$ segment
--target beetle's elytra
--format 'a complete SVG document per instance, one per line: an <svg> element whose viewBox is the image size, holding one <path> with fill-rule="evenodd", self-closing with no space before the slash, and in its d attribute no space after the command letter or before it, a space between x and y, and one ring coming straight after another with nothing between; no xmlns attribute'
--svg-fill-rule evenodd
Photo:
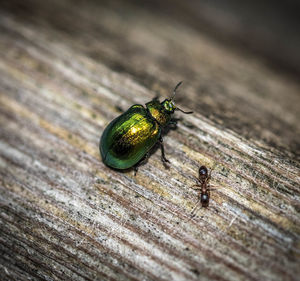
<svg viewBox="0 0 300 281"><path fill-rule="evenodd" d="M138 165L140 161L147 157L149 151L159 140L161 144L162 156L162 161L169 161L165 158L161 134L161 130L169 124L173 113L177 110L187 114L192 113L193 112L185 112L175 106L173 100L177 89L182 82L181 82L176 85L172 98L160 102L156 98L146 104L146 108L142 105L137 104L132 106L125 112L115 119L107 126L102 134L99 147L103 162L110 167L118 169L126 169Z"/></svg>

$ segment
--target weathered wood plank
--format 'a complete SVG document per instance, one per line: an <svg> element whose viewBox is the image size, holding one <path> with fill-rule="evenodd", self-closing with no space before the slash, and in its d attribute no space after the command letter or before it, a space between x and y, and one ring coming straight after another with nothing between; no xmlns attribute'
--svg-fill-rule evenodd
<svg viewBox="0 0 300 281"><path fill-rule="evenodd" d="M230 50L217 45L204 36L170 19L160 19L133 6L116 7L98 6L90 2L85 6L80 2L73 6L67 1L55 1L41 5L31 0L31 9L16 10L16 3L0 11L0 126L0 273L4 280L135 280L245 280L296 280L299 273L300 198L299 179L299 164L297 160L298 132L299 82L273 72L251 57L242 57ZM143 104L153 98L155 90L168 97L176 82L183 79L188 82L178 92L177 103L184 109L194 109L194 115L175 115L180 118L177 130L171 130L164 136L166 153L172 164L166 170L160 160L160 151L155 151L135 177L133 171L118 172L105 167L101 161L98 150L99 137L107 123L135 102ZM197 202L197 193L190 188L195 182L199 165L203 164L213 169L211 184L218 188L211 192L210 207L197 209L196 216L191 219L191 212Z"/></svg>

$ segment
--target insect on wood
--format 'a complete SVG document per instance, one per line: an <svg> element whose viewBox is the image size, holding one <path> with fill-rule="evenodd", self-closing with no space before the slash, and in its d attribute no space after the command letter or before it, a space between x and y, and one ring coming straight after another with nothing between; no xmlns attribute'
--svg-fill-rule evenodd
<svg viewBox="0 0 300 281"><path fill-rule="evenodd" d="M101 137L99 147L103 162L109 167L117 169L127 169L134 166L136 171L141 161L148 157L150 149L158 142L161 144L162 158L163 162L169 162L165 156L164 151L163 140L161 135L162 129L172 123L171 118L175 111L180 111L186 114L190 114L193 112L186 112L175 106L174 99L176 91L182 82L179 82L174 89L172 97L161 102L155 98L146 104L146 109L143 105L137 104L133 105L125 112L111 122L105 129Z"/></svg>
<svg viewBox="0 0 300 281"><path fill-rule="evenodd" d="M199 191L199 200L201 203L202 207L208 207L209 203L210 195L210 190L209 181L211 177L211 170L209 174L207 169L206 166L201 166L199 169L199 176L197 180L200 183L195 185L194 185L190 188L192 188Z"/></svg>

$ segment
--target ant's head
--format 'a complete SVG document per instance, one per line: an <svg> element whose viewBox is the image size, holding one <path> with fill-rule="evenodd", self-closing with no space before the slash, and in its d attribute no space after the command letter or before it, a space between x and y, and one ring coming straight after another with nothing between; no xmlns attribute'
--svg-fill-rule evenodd
<svg viewBox="0 0 300 281"><path fill-rule="evenodd" d="M205 166L201 166L199 169L199 177L202 178L206 178L208 175L208 171L206 167Z"/></svg>

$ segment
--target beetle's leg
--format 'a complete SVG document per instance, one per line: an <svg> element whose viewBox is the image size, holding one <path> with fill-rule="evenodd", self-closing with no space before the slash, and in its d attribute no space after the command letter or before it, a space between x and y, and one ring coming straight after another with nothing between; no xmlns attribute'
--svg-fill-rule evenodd
<svg viewBox="0 0 300 281"><path fill-rule="evenodd" d="M143 158L134 166L134 175L135 177L138 171L139 166L143 165L147 160L149 157L149 152L147 152Z"/></svg>
<svg viewBox="0 0 300 281"><path fill-rule="evenodd" d="M170 125L171 129L175 129L177 126L177 120L172 120L169 122L169 127Z"/></svg>
<svg viewBox="0 0 300 281"><path fill-rule="evenodd" d="M165 156L163 142L163 138L160 136L159 140L161 145L161 150L162 156L161 154L162 160L163 162L167 162L170 163L170 162Z"/></svg>

